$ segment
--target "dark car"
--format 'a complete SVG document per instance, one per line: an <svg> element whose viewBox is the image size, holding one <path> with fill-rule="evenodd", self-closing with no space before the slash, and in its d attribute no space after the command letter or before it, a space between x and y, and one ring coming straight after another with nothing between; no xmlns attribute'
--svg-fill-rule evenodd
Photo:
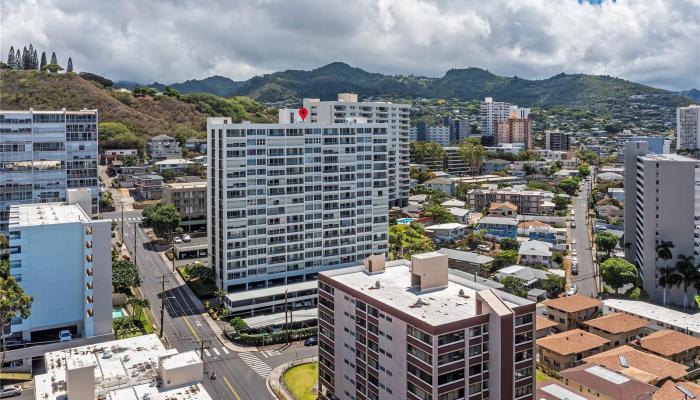
<svg viewBox="0 0 700 400"><path fill-rule="evenodd" d="M304 341L304 345L307 346L313 346L318 345L318 338L316 337L310 337Z"/></svg>

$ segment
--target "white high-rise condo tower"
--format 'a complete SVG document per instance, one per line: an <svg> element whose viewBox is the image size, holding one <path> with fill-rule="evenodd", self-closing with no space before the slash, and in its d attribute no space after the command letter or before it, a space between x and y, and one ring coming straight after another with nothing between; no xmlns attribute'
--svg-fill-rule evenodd
<svg viewBox="0 0 700 400"><path fill-rule="evenodd" d="M31 109L27 111L0 111L0 232L7 232L10 205L67 201L67 190L71 188L89 188L91 192L91 207L85 210L89 214L98 214L99 187L97 170L98 154L98 110L65 111L36 111Z"/></svg>
<svg viewBox="0 0 700 400"><path fill-rule="evenodd" d="M677 128L677 145L676 147L678 150L685 149L691 150L700 149L700 105L691 105L687 107L681 107L677 109L676 130Z"/></svg>
<svg viewBox="0 0 700 400"><path fill-rule="evenodd" d="M487 97L481 104L480 108L481 120L481 133L485 136L494 136L496 123L507 120L511 109L511 104L504 102L494 102L492 97ZM524 114L530 114L529 113L529 109L522 109ZM522 118L528 117L526 115Z"/></svg>
<svg viewBox="0 0 700 400"><path fill-rule="evenodd" d="M214 270L218 286L231 292L315 280L319 271L355 264L369 255L386 252L388 245L388 210L389 206L388 167L389 130L386 123L318 123L306 122L279 124L232 123L230 118L218 117L207 120L209 194L208 201L209 261Z"/></svg>
<svg viewBox="0 0 700 400"><path fill-rule="evenodd" d="M409 165L410 105L378 101L360 102L356 93L340 93L337 101L321 101L317 99L303 99L303 105L311 112L307 120L312 123L344 123L348 122L381 123L387 125L388 155L387 164L389 201L391 206L403 206L408 204L409 178Z"/></svg>

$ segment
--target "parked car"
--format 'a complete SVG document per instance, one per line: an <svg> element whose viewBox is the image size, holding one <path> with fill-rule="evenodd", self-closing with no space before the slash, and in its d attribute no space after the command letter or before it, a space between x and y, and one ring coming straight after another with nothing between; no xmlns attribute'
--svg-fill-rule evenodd
<svg viewBox="0 0 700 400"><path fill-rule="evenodd" d="M572 245L575 245L577 243L575 239L572 239L571 242Z"/></svg>
<svg viewBox="0 0 700 400"><path fill-rule="evenodd" d="M578 275L578 269L577 265L573 264L575 265L572 265L571 269L571 273L574 275Z"/></svg>
<svg viewBox="0 0 700 400"><path fill-rule="evenodd" d="M183 234L182 237L181 236L183 242L191 242L191 240L192 240L190 235L188 234Z"/></svg>
<svg viewBox="0 0 700 400"><path fill-rule="evenodd" d="M177 236L173 238L173 242L178 244L183 243L183 240L179 237Z"/></svg>
<svg viewBox="0 0 700 400"><path fill-rule="evenodd" d="M21 339L17 339L11 338L5 340L5 346L9 349L21 347L22 347L29 342Z"/></svg>
<svg viewBox="0 0 700 400"><path fill-rule="evenodd" d="M310 337L304 341L304 346L313 346L318 345L318 338L316 337Z"/></svg>
<svg viewBox="0 0 700 400"><path fill-rule="evenodd" d="M6 385L8 386L3 386L0 390L0 398L4 398L20 396L22 392L22 387L19 385Z"/></svg>
<svg viewBox="0 0 700 400"><path fill-rule="evenodd" d="M491 248L487 245L486 245L481 244L477 246L477 250L487 252L491 250Z"/></svg>
<svg viewBox="0 0 700 400"><path fill-rule="evenodd" d="M60 342L64 342L71 341L72 339L72 335L70 331L70 330L65 329L67 330L62 330L60 331L58 336Z"/></svg>
<svg viewBox="0 0 700 400"><path fill-rule="evenodd" d="M574 248L572 248L571 252L572 256L576 257L577 255L577 250Z"/></svg>
<svg viewBox="0 0 700 400"><path fill-rule="evenodd" d="M575 221L572 220L570 224L571 229L572 228L576 228L576 224Z"/></svg>
<svg viewBox="0 0 700 400"><path fill-rule="evenodd" d="M570 289L568 289L565 293L566 296L572 296L576 294L577 292L577 285L575 284L573 284Z"/></svg>

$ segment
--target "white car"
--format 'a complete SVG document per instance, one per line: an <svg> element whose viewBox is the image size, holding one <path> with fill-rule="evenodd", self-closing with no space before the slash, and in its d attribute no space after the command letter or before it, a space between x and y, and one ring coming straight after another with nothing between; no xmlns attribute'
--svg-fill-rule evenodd
<svg viewBox="0 0 700 400"><path fill-rule="evenodd" d="M577 243L575 239L572 239L571 242L572 245L575 245Z"/></svg>
<svg viewBox="0 0 700 400"><path fill-rule="evenodd" d="M576 294L577 292L577 285L575 284L573 284L571 288L566 291L565 294L567 296L572 296Z"/></svg>
<svg viewBox="0 0 700 400"><path fill-rule="evenodd" d="M577 252L575 248L571 251L572 256L575 256L573 257L577 256Z"/></svg>
<svg viewBox="0 0 700 400"><path fill-rule="evenodd" d="M72 335L70 331L68 330L61 330L59 333L59 341L62 342L71 341L72 339Z"/></svg>
<svg viewBox="0 0 700 400"><path fill-rule="evenodd" d="M177 236L173 238L173 242L178 244L183 243L183 241L179 236L178 238Z"/></svg>
<svg viewBox="0 0 700 400"><path fill-rule="evenodd" d="M192 240L190 235L186 234L183 234L182 237L181 236L183 242L190 242Z"/></svg>
<svg viewBox="0 0 700 400"><path fill-rule="evenodd" d="M572 265L577 265L578 260L577 257L572 257Z"/></svg>
<svg viewBox="0 0 700 400"><path fill-rule="evenodd" d="M20 396L22 392L22 387L19 385L8 385L1 388L0 389L0 398L4 398Z"/></svg>

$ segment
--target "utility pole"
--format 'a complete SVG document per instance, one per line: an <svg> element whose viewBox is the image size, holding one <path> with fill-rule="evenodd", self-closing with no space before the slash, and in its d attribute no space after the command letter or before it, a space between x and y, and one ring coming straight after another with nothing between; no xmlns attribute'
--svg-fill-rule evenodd
<svg viewBox="0 0 700 400"><path fill-rule="evenodd" d="M134 222L134 248L132 256L133 256L133 262L136 267L137 244L137 224L138 223Z"/></svg>
<svg viewBox="0 0 700 400"><path fill-rule="evenodd" d="M163 338L164 328L164 317L165 295L165 284L168 280L167 276L168 275L164 274L159 277L161 285L161 298L160 321L160 329L159 338Z"/></svg>
<svg viewBox="0 0 700 400"><path fill-rule="evenodd" d="M172 272L175 273L175 250L175 245L174 238L175 238L174 234L171 233L172 249Z"/></svg>
<svg viewBox="0 0 700 400"><path fill-rule="evenodd" d="M121 239L122 245L124 242L124 200L123 200L120 202L121 206Z"/></svg>

